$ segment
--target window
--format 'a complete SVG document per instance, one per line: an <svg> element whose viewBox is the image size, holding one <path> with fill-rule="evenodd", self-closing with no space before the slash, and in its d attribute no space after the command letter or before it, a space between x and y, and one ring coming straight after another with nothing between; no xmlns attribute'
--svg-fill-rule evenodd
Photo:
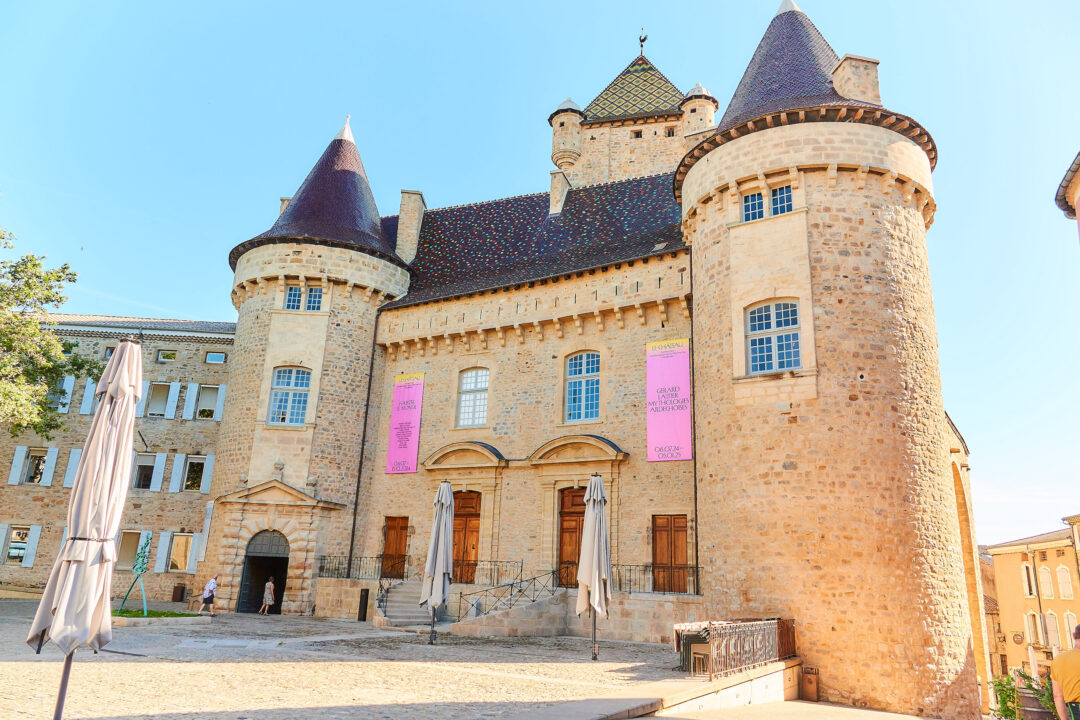
<svg viewBox="0 0 1080 720"><path fill-rule="evenodd" d="M155 455L151 454L140 454L136 456L133 472L133 487L136 489L150 489L154 470Z"/></svg>
<svg viewBox="0 0 1080 720"><path fill-rule="evenodd" d="M188 457L186 461L186 467L184 473L184 481L183 490L201 491L203 473L205 465L205 458L201 457Z"/></svg>
<svg viewBox="0 0 1080 720"><path fill-rule="evenodd" d="M1034 586L1034 581L1031 566L1026 564L1022 566L1022 579L1024 591L1026 597L1035 597Z"/></svg>
<svg viewBox="0 0 1080 720"><path fill-rule="evenodd" d="M777 215L787 213L792 210L792 199L791 186L787 185L782 187L771 189L771 215Z"/></svg>
<svg viewBox="0 0 1080 720"><path fill-rule="evenodd" d="M275 368L273 377L268 422L274 424L303 425L306 419L306 409L310 384L310 371L298 368Z"/></svg>
<svg viewBox="0 0 1080 720"><path fill-rule="evenodd" d="M1076 616L1072 611L1067 611L1064 616L1066 639L1067 644L1069 648L1075 648L1077 644L1074 638L1074 634L1077 624L1077 620Z"/></svg>
<svg viewBox="0 0 1080 720"><path fill-rule="evenodd" d="M1046 631L1046 637L1045 644L1052 647L1061 647L1060 636L1060 630L1057 617L1055 613L1051 611L1044 614L1044 619Z"/></svg>
<svg viewBox="0 0 1080 720"><path fill-rule="evenodd" d="M1041 597L1052 599L1054 595L1051 569L1047 567L1040 567L1038 572L1039 588Z"/></svg>
<svg viewBox="0 0 1080 720"><path fill-rule="evenodd" d="M748 374L756 374L801 368L799 320L797 302L769 302L749 309L746 314L747 363Z"/></svg>
<svg viewBox="0 0 1080 720"><path fill-rule="evenodd" d="M24 556L28 541L30 528L27 526L12 526L10 529L7 548L4 558L4 562L15 564L21 563Z"/></svg>
<svg viewBox="0 0 1080 720"><path fill-rule="evenodd" d="M219 386L213 386L203 385L199 387L198 394L195 417L199 419L214 419L215 417L219 391Z"/></svg>
<svg viewBox="0 0 1080 720"><path fill-rule="evenodd" d="M1073 590L1071 578L1071 574L1067 566L1060 565L1057 570L1058 587L1061 599L1073 599Z"/></svg>
<svg viewBox="0 0 1080 720"><path fill-rule="evenodd" d="M675 128L671 127L667 127L669 128L666 128L666 137L674 137L675 135Z"/></svg>
<svg viewBox="0 0 1080 720"><path fill-rule="evenodd" d="M111 358L115 350L115 346L106 346L104 352L104 358L107 360Z"/></svg>
<svg viewBox="0 0 1080 720"><path fill-rule="evenodd" d="M1040 561L1044 561L1044 563L1047 559L1047 553L1044 551L1040 551L1039 556Z"/></svg>
<svg viewBox="0 0 1080 720"><path fill-rule="evenodd" d="M762 192L748 194L743 196L743 222L759 219L764 216L764 210Z"/></svg>
<svg viewBox="0 0 1080 720"><path fill-rule="evenodd" d="M318 287L313 287L308 289L305 310L310 311L321 311L322 292L322 288Z"/></svg>
<svg viewBox="0 0 1080 720"><path fill-rule="evenodd" d="M146 406L146 415L149 417L165 417L170 385L165 383L152 383L149 389L148 398Z"/></svg>
<svg viewBox="0 0 1080 720"><path fill-rule="evenodd" d="M47 451L44 449L32 449L28 452L21 480L22 484L40 484L43 476Z"/></svg>
<svg viewBox="0 0 1080 720"><path fill-rule="evenodd" d="M118 557L116 563L117 569L128 570L133 568L139 547L139 541L141 537L141 533L137 531L122 531L118 551Z"/></svg>
<svg viewBox="0 0 1080 720"><path fill-rule="evenodd" d="M635 139L641 139L643 134L641 130L635 130L633 131L632 132L632 138Z"/></svg>
<svg viewBox="0 0 1080 720"><path fill-rule="evenodd" d="M287 286L284 309L289 310L300 310L303 290L298 286Z"/></svg>
<svg viewBox="0 0 1080 720"><path fill-rule="evenodd" d="M1042 638L1041 629L1038 617L1033 611L1026 614L1025 630L1028 642L1034 644L1040 644Z"/></svg>
<svg viewBox="0 0 1080 720"><path fill-rule="evenodd" d="M162 363L166 363L175 361L177 357L176 351L172 350L159 350L157 356L157 362Z"/></svg>
<svg viewBox="0 0 1080 720"><path fill-rule="evenodd" d="M227 353L221 352L207 352L205 355L205 362L209 364L224 364L227 360Z"/></svg>
<svg viewBox="0 0 1080 720"><path fill-rule="evenodd" d="M181 534L177 533L172 535L169 556L169 560L168 571L186 571L192 542L192 534Z"/></svg>
<svg viewBox="0 0 1080 720"><path fill-rule="evenodd" d="M565 420L569 422L595 419L599 418L599 385L600 355L595 352L584 352L569 357L567 361L567 375L565 400L566 404Z"/></svg>
<svg viewBox="0 0 1080 720"><path fill-rule="evenodd" d="M459 383L458 414L457 427L478 427L486 424L486 412L489 378L489 370L485 368L475 368L461 372Z"/></svg>

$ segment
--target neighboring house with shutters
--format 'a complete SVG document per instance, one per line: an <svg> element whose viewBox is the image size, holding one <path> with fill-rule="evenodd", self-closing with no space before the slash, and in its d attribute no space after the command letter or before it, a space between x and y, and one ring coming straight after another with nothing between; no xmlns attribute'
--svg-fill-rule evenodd
<svg viewBox="0 0 1080 720"><path fill-rule="evenodd" d="M169 599L176 584L191 586L197 562L203 557L216 455L217 437L227 392L228 358L233 346L234 323L57 314L50 316L56 334L78 344L78 352L105 362L122 337L142 338L144 375L143 397L136 409L134 451L131 484L118 538L118 559L114 590L125 591L135 555L145 538L151 541L150 565L143 581L152 598ZM49 441L29 433L0 440L0 464L7 469L7 484L0 487L0 585L9 588L42 587L66 532L66 515L71 487L95 406L93 379L66 377L56 405L66 425Z"/></svg>

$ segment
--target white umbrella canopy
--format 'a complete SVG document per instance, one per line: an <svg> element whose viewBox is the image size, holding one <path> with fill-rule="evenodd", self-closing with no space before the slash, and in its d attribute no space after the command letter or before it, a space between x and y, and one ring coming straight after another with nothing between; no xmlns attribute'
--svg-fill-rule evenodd
<svg viewBox="0 0 1080 720"><path fill-rule="evenodd" d="M36 649L49 639L68 656L83 644L97 650L111 642L111 581L116 555L115 538L119 530L129 485L132 461L135 406L142 389L142 357L140 344L124 340L115 350L96 387L98 402L73 483L67 517L67 537L53 566L27 640L28 644Z"/></svg>
<svg viewBox="0 0 1080 720"><path fill-rule="evenodd" d="M595 473L591 478L585 493L585 511L577 575L579 586L576 608L577 614L581 614L591 606L599 617L606 617L608 602L611 598L611 575L610 544L606 511L607 500L602 477Z"/></svg>
<svg viewBox="0 0 1080 720"><path fill-rule="evenodd" d="M434 503L434 516L431 535L422 584L420 605L427 604L433 611L447 601L452 580L453 564L453 541L454 501L450 483L444 480L439 486Z"/></svg>

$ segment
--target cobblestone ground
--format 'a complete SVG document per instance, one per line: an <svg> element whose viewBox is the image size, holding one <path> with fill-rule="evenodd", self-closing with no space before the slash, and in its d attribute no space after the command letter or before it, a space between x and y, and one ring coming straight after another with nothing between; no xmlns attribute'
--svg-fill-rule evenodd
<svg viewBox="0 0 1080 720"><path fill-rule="evenodd" d="M434 648L424 635L372 629L367 623L309 618L220 614L211 624L115 629L109 652L76 654L65 719L240 720L411 718L504 718L571 700L617 694L631 696L639 684L683 676L673 669L678 659L670 647L633 643L603 643L600 662L591 662L587 639L550 638L494 640L443 636ZM0 599L0 718L51 718L63 657L50 645L39 657L24 643L36 602Z"/></svg>

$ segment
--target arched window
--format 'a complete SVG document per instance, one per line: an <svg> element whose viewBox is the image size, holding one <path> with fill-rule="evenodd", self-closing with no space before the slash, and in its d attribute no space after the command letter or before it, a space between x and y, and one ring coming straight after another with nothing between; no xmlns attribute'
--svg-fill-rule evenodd
<svg viewBox="0 0 1080 720"><path fill-rule="evenodd" d="M801 367L801 353L799 311L797 303L789 301L776 302L770 301L749 308L746 312L746 331L747 375L797 369Z"/></svg>
<svg viewBox="0 0 1080 720"><path fill-rule="evenodd" d="M1025 617L1025 628L1028 642L1034 644L1042 644L1042 634L1038 616L1035 612L1028 612Z"/></svg>
<svg viewBox="0 0 1080 720"><path fill-rule="evenodd" d="M1060 636L1060 632L1057 615L1052 610L1044 614L1044 619L1046 630L1046 635L1045 644L1052 647L1061 647Z"/></svg>
<svg viewBox="0 0 1080 720"><path fill-rule="evenodd" d="M267 423L271 424L288 425L303 425L306 421L306 411L310 384L311 372L305 369L284 367L286 368L274 368Z"/></svg>
<svg viewBox="0 0 1080 720"><path fill-rule="evenodd" d="M1031 566L1027 564L1023 564L1021 567L1022 577L1022 586L1026 597L1035 597L1034 584L1034 578L1032 572Z"/></svg>
<svg viewBox="0 0 1080 720"><path fill-rule="evenodd" d="M1054 597L1052 573L1050 568L1044 566L1038 569L1039 592L1042 597L1051 599Z"/></svg>
<svg viewBox="0 0 1080 720"><path fill-rule="evenodd" d="M572 422L599 418L600 354L595 352L583 352L571 356L567 359L566 372L565 405L565 421Z"/></svg>
<svg viewBox="0 0 1080 720"><path fill-rule="evenodd" d="M1073 589L1070 570L1067 566L1061 565L1057 568L1057 574L1058 588L1060 593L1060 597L1064 599L1073 599Z"/></svg>
<svg viewBox="0 0 1080 720"><path fill-rule="evenodd" d="M486 416L489 381L489 370L485 368L474 368L460 372L457 423L457 427L477 427L486 425Z"/></svg>
<svg viewBox="0 0 1080 720"><path fill-rule="evenodd" d="M1069 611L1064 614L1066 641L1068 648L1075 648L1077 643L1076 642L1073 635L1077 626L1077 617L1073 612Z"/></svg>

